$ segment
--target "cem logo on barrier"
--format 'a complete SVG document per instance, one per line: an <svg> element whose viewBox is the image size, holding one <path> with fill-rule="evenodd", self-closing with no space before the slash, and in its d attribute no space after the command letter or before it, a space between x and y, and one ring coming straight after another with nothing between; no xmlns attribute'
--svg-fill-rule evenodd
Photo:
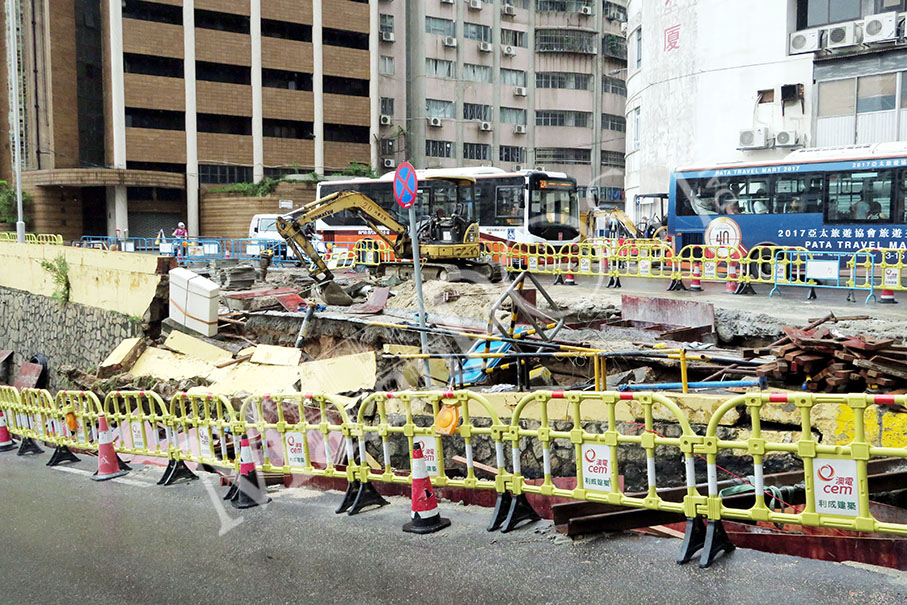
<svg viewBox="0 0 907 605"><path fill-rule="evenodd" d="M859 498L856 460L815 458L814 462L815 488L815 511L821 514L829 514L856 517L859 513Z"/></svg>
<svg viewBox="0 0 907 605"><path fill-rule="evenodd" d="M418 184L415 168L408 162L403 162L398 167L395 173L394 184L394 193L395 199L400 206L404 208L410 208L413 204L417 196Z"/></svg>

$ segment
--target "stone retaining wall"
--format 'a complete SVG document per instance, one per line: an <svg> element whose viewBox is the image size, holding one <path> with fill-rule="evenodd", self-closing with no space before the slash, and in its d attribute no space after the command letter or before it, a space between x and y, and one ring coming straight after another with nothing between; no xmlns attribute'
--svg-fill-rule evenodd
<svg viewBox="0 0 907 605"><path fill-rule="evenodd" d="M14 350L13 371L36 354L44 354L48 359L50 381L48 387L53 392L67 388L66 378L57 373L62 366L69 365L84 369L96 367L123 339L143 334L142 323L124 314L74 303L62 304L55 299L23 291L0 287L0 349Z"/></svg>

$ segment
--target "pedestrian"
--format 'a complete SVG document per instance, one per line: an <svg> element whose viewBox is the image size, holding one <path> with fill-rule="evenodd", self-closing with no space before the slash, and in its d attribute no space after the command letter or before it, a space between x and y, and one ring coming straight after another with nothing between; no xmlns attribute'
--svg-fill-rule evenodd
<svg viewBox="0 0 907 605"><path fill-rule="evenodd" d="M175 254L177 257L181 256L184 240L188 236L188 232L184 223L179 221L177 228L172 233L172 237L175 238L174 244L175 248Z"/></svg>

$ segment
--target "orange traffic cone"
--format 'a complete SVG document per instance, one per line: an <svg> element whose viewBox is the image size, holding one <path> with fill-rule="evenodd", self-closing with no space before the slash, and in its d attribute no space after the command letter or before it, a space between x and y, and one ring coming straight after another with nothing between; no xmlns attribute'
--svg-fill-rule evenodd
<svg viewBox="0 0 907 605"><path fill-rule="evenodd" d="M733 263L728 263L728 277L726 283L725 289L725 293L731 294L735 294L737 289L737 266Z"/></svg>
<svg viewBox="0 0 907 605"><path fill-rule="evenodd" d="M272 501L267 495L265 487L259 480L256 470L251 448L247 436L243 435L241 439L240 466L240 474L238 478L238 487L231 500L232 506L239 509L251 508Z"/></svg>
<svg viewBox="0 0 907 605"><path fill-rule="evenodd" d="M881 304L897 304L895 297L894 291L889 289L882 289L880 298L878 302Z"/></svg>
<svg viewBox="0 0 907 605"><path fill-rule="evenodd" d="M702 274L701 269L701 265L698 263L694 263L693 269L691 283L689 290L695 292L702 292L701 279Z"/></svg>
<svg viewBox="0 0 907 605"><path fill-rule="evenodd" d="M403 532L423 534L433 533L451 525L450 520L441 517L437 506L437 502L427 470L420 443L413 444L412 467L412 500L411 521L403 526Z"/></svg>
<svg viewBox="0 0 907 605"><path fill-rule="evenodd" d="M106 415L102 414L99 419L98 452L98 472L91 477L96 481L103 481L122 476L126 474L127 470L121 470L118 457L113 446L113 438L107 422Z"/></svg>
<svg viewBox="0 0 907 605"><path fill-rule="evenodd" d="M9 432L7 426L7 422L4 413L0 410L0 452L9 451L16 448L16 445Z"/></svg>

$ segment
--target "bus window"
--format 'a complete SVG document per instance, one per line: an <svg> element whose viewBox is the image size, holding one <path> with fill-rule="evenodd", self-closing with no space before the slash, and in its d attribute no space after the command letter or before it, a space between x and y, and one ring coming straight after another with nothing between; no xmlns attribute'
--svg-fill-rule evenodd
<svg viewBox="0 0 907 605"><path fill-rule="evenodd" d="M888 171L865 171L862 172L833 173L829 175L828 196L829 201L826 216L827 222L891 222L892 190L892 173Z"/></svg>
<svg viewBox="0 0 907 605"><path fill-rule="evenodd" d="M513 186L501 186L496 188L495 203L495 211L496 223L507 225L518 225L522 223L523 207L523 198L524 190L522 186L515 185Z"/></svg>
<svg viewBox="0 0 907 605"><path fill-rule="evenodd" d="M779 176L775 183L773 203L774 213L781 214L812 213L822 212L824 181L821 176L799 176L795 177Z"/></svg>
<svg viewBox="0 0 907 605"><path fill-rule="evenodd" d="M764 178L750 178L740 190L737 194L739 212L742 214L765 214L769 213L769 200L770 182Z"/></svg>

